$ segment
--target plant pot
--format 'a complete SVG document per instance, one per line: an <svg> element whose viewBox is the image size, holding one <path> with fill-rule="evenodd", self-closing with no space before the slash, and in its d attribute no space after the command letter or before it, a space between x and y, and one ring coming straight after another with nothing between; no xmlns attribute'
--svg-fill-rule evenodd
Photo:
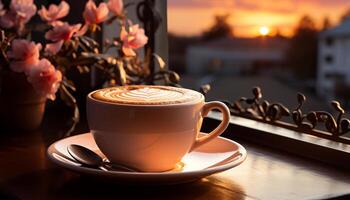
<svg viewBox="0 0 350 200"><path fill-rule="evenodd" d="M4 70L2 74L2 80L0 94L0 130L25 130L27 131L37 129L41 124L44 115L46 98L40 95L34 90L32 86L27 80L26 76L22 73L18 73L6 70Z"/></svg>

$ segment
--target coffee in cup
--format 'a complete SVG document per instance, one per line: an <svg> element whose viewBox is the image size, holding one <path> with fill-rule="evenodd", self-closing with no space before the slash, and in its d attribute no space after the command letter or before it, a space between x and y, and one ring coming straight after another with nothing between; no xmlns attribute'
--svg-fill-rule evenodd
<svg viewBox="0 0 350 200"><path fill-rule="evenodd" d="M225 104L216 101L205 103L204 96L200 93L189 89L166 86L158 86L132 85L100 89L90 93L87 97L87 116L90 129L95 141L97 145L110 161L114 163L118 163L148 172L155 172L171 170L182 158L187 153L221 134L229 124L229 110ZM198 138L198 135L203 119L212 109L217 109L221 111L223 115L223 119L219 126L206 136Z"/></svg>
<svg viewBox="0 0 350 200"><path fill-rule="evenodd" d="M122 87L107 88L95 91L91 95L94 99L111 103L131 105L163 105L178 104L189 103L192 101L197 101L202 99L203 95L195 91L187 89L173 87L159 86L126 86Z"/></svg>

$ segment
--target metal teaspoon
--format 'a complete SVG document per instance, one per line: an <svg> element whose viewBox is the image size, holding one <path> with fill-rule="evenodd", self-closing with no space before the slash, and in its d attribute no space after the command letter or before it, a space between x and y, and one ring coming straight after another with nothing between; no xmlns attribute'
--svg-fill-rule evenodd
<svg viewBox="0 0 350 200"><path fill-rule="evenodd" d="M99 168L105 170L107 166L107 172L109 168L110 169L113 169L125 171L130 172L134 172L139 171L126 166L125 166L108 162L104 161L103 160L100 156L93 151L85 147L79 145L73 144L67 147L68 152L75 160L84 165L90 167L95 168Z"/></svg>

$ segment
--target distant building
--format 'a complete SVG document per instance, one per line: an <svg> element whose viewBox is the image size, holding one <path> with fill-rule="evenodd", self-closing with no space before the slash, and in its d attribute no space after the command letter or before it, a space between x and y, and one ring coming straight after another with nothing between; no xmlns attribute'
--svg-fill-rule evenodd
<svg viewBox="0 0 350 200"><path fill-rule="evenodd" d="M288 40L281 38L223 38L220 39L189 47L186 53L186 59L187 73L192 74L220 73L227 74L233 74L252 73L264 67L282 66L288 42Z"/></svg>
<svg viewBox="0 0 350 200"><path fill-rule="evenodd" d="M350 85L350 17L336 27L327 30L320 33L319 38L318 68L317 73L317 91L319 95L325 98L330 99L335 98L335 91L337 83L341 83L343 84Z"/></svg>

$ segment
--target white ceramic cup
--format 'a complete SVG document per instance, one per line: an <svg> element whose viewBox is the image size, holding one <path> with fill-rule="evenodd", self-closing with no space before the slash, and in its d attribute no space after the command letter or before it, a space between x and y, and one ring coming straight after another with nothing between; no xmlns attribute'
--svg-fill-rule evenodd
<svg viewBox="0 0 350 200"><path fill-rule="evenodd" d="M87 96L87 116L89 127L97 145L111 162L121 164L147 172L157 172L171 170L179 162L185 154L219 136L227 127L229 123L230 113L226 105L220 102L216 101L205 103L203 94L198 101L187 103L172 104L150 105L121 104L98 100L92 97L93 92ZM202 124L203 119L213 108L222 111L223 119L216 129L211 132L206 136L197 138Z"/></svg>

